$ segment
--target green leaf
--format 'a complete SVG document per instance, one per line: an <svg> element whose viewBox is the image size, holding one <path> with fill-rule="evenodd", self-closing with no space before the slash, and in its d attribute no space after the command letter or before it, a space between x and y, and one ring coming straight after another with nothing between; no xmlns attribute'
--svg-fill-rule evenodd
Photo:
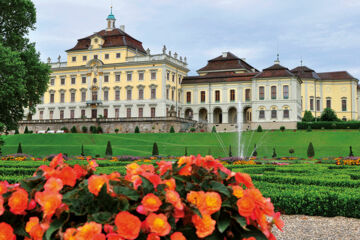
<svg viewBox="0 0 360 240"><path fill-rule="evenodd" d="M154 187L153 185L149 180L142 176L140 176L142 180L142 184L141 185L144 190L145 195L146 194L154 192Z"/></svg>
<svg viewBox="0 0 360 240"><path fill-rule="evenodd" d="M247 224L247 222L245 218L241 216L237 213L232 216L232 217L242 228L246 228Z"/></svg>
<svg viewBox="0 0 360 240"><path fill-rule="evenodd" d="M222 233L229 227L230 223L230 219L231 219L229 215L229 214L222 212L224 213L221 213L219 220L217 222L217 229L218 229L220 233Z"/></svg>
<svg viewBox="0 0 360 240"><path fill-rule="evenodd" d="M140 197L138 193L134 190L127 187L119 186L114 186L114 191L116 194L120 194L125 196L131 200L137 201Z"/></svg>
<svg viewBox="0 0 360 240"><path fill-rule="evenodd" d="M248 238L253 237L257 240L267 240L267 238L260 230L253 226L250 226L248 227L249 231L242 232L242 237L244 238Z"/></svg>
<svg viewBox="0 0 360 240"><path fill-rule="evenodd" d="M67 214L65 213L66 214L62 214L59 219L54 220L50 225L50 226L47 231L46 231L44 236L45 240L49 240L53 239L52 237L53 233L62 227L65 222L67 219Z"/></svg>
<svg viewBox="0 0 360 240"><path fill-rule="evenodd" d="M202 218L202 215L198 208L194 207L190 207L191 210L197 215Z"/></svg>
<svg viewBox="0 0 360 240"><path fill-rule="evenodd" d="M211 189L215 190L216 191L225 195L225 196L230 197L231 195L230 191L229 191L225 185L219 182L213 181L210 182Z"/></svg>
<svg viewBox="0 0 360 240"><path fill-rule="evenodd" d="M103 224L108 223L112 216L112 213L108 212L97 212L99 213L95 213L91 215L91 219L98 223L99 223Z"/></svg>

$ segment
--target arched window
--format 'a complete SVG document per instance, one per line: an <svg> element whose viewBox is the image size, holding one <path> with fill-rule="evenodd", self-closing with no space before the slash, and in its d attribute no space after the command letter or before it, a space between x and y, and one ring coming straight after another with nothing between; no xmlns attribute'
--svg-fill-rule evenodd
<svg viewBox="0 0 360 240"><path fill-rule="evenodd" d="M346 97L343 97L341 101L342 105L342 111L347 111L347 101Z"/></svg>

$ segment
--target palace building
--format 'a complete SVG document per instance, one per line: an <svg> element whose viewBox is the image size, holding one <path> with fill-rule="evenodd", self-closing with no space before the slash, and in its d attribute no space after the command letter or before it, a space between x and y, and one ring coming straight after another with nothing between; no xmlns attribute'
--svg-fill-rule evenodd
<svg viewBox="0 0 360 240"><path fill-rule="evenodd" d="M344 120L358 120L360 109L360 90L358 86L358 80L345 71L318 73L304 65L291 69L281 65L278 57L273 65L260 71L229 51L209 61L207 65L197 71L199 76L186 76L189 71L186 58L182 58L176 53L172 54L164 46L161 54L152 54L149 49L145 50L141 42L126 33L123 25L116 29L116 17L111 13L107 18L107 24L105 29L77 41L75 46L67 51L67 58L64 63L59 56L57 63L47 59L52 69L48 90L43 97L42 104L37 105L35 114L29 115L21 123L22 129L26 126L35 132L49 128L55 130L65 127L70 128L75 125L80 131L82 126L101 125L107 133L117 129L121 132L132 132L137 125L143 132L167 132L172 125L178 131L187 131L193 127L207 131L216 126L219 131L237 131L239 121L244 129L255 129L260 125L265 129L277 129L281 126L295 130L297 122L301 120L305 110L310 110L317 118L325 108L329 107L335 110L338 117Z"/></svg>

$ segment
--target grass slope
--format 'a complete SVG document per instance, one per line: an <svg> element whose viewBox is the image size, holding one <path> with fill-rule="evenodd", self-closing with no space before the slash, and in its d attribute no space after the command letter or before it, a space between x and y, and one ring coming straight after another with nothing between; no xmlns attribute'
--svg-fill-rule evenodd
<svg viewBox="0 0 360 240"><path fill-rule="evenodd" d="M151 154L153 142L157 142L159 149L161 155L183 155L186 146L189 154L200 154L204 155L209 153L215 156L227 156L229 145L231 145L233 156L237 155L237 149L238 137L237 133L157 133L155 134L47 134L39 134L15 135L3 136L5 143L3 150L4 154L16 153L18 144L21 141L23 152L25 153L40 157L61 152L71 155L79 155L81 151L81 145L84 144L85 154L90 155L94 155L98 154L103 156L105 152L107 141L111 141L114 155L125 155L146 156ZM292 148L296 151L292 156L301 157L306 157L306 153L309 142L313 143L315 150L315 157L346 156L349 154L349 146L353 146L353 151L355 155L360 155L360 132L356 130L320 130L311 132L301 131L287 131L283 132L279 131L249 132L244 132L242 136L245 152L249 155L257 143L258 157L271 157L274 146L278 156L289 156L289 149ZM223 142L223 148L220 142Z"/></svg>

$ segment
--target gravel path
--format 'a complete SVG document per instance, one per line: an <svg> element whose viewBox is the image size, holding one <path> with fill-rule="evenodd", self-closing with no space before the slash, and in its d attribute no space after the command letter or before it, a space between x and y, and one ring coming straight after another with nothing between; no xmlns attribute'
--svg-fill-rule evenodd
<svg viewBox="0 0 360 240"><path fill-rule="evenodd" d="M360 240L360 219L349 218L341 217L333 217L333 218L313 216L295 215L281 215L285 225L282 232L275 227L273 229L274 234L278 240L330 240L334 239L339 240Z"/></svg>

